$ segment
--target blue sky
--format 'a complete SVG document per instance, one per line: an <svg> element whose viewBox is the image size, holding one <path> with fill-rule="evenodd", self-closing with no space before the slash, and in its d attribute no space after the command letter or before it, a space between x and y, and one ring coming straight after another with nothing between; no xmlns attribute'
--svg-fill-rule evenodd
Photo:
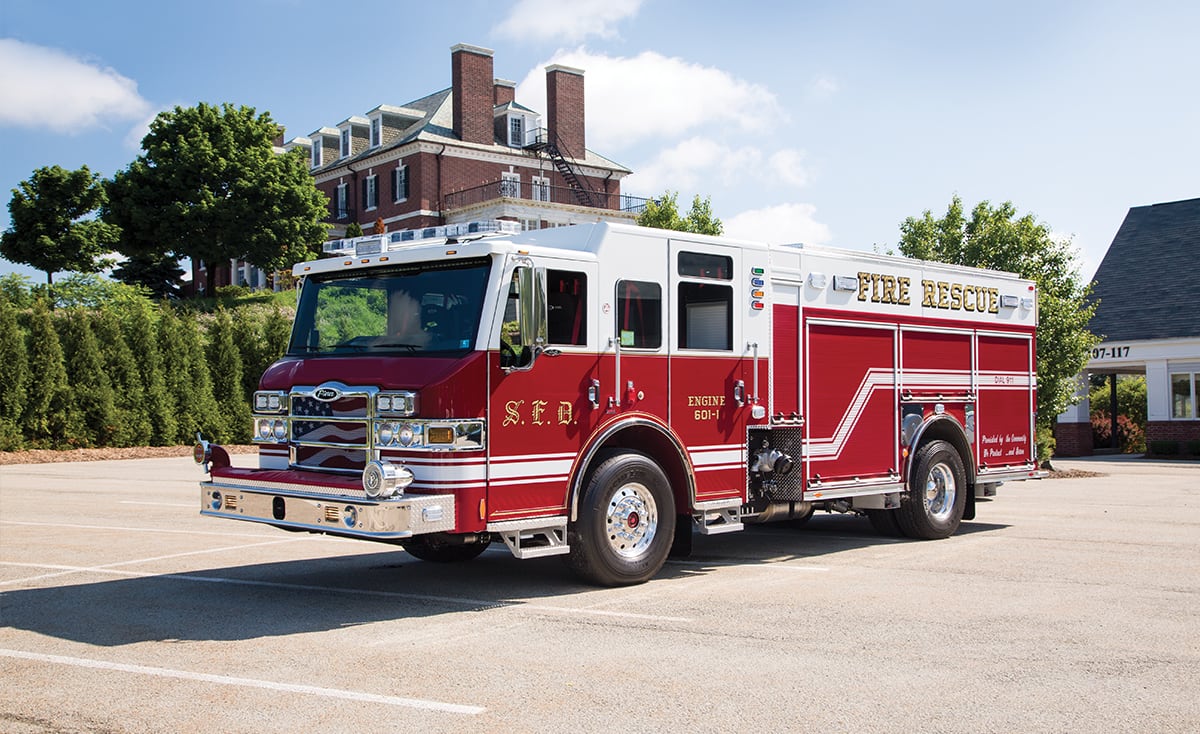
<svg viewBox="0 0 1200 734"><path fill-rule="evenodd" d="M231 102L267 111L295 137L385 104L399 105L450 86L450 47L460 42L492 48L495 76L518 81L517 101L544 113L544 66L557 62L585 70L588 147L634 170L622 188L628 194L653 197L666 189L709 196L729 235L868 250L895 245L903 218L930 209L940 215L956 192L966 203L1011 201L1075 243L1084 277L1093 273L1129 207L1200 196L1200 2L813 2L673 0L459 0L455 3L280 0L188 3L136 0L3 0L0 7L0 187L5 196L39 166L88 167L107 177L129 164L150 118L176 105ZM0 272L40 273L0 260ZM0 230L9 226L7 206L0 210Z"/></svg>

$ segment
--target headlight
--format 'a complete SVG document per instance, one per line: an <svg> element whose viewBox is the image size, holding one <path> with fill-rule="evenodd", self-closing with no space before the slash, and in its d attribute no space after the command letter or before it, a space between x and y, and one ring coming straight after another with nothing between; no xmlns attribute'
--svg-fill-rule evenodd
<svg viewBox="0 0 1200 734"><path fill-rule="evenodd" d="M397 415L403 417L408 417L416 414L417 400L415 392L404 391L392 393L381 393L376 396L375 401L376 413L380 415Z"/></svg>
<svg viewBox="0 0 1200 734"><path fill-rule="evenodd" d="M254 393L253 406L254 412L259 413L278 413L283 412L286 408L285 395L278 391L258 391Z"/></svg>
<svg viewBox="0 0 1200 734"><path fill-rule="evenodd" d="M378 442L382 445L390 445L395 437L395 433L394 424L388 423L381 423L378 428Z"/></svg>
<svg viewBox="0 0 1200 734"><path fill-rule="evenodd" d="M272 426L270 420L262 419L256 420L257 426L257 433L260 439L267 440L272 436Z"/></svg>
<svg viewBox="0 0 1200 734"><path fill-rule="evenodd" d="M411 424L402 424L397 431L397 439L401 446L412 446L416 437L416 432L414 428Z"/></svg>
<svg viewBox="0 0 1200 734"><path fill-rule="evenodd" d="M273 433L274 437L277 441L281 441L285 439L287 432L287 426L285 421L281 420L276 420L273 424Z"/></svg>

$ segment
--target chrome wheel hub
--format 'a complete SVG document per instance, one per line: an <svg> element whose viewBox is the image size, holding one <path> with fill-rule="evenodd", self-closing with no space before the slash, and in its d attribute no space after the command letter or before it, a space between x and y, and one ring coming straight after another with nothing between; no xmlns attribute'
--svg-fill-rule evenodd
<svg viewBox="0 0 1200 734"><path fill-rule="evenodd" d="M954 474L948 465L940 463L931 467L925 486L924 495L924 502L929 516L936 520L943 521L949 518L954 508L957 490Z"/></svg>
<svg viewBox="0 0 1200 734"><path fill-rule="evenodd" d="M606 515L607 536L612 550L620 556L627 558L635 558L645 553L655 537L658 523L657 508L652 495L646 487L639 483L630 483L622 486L610 498Z"/></svg>

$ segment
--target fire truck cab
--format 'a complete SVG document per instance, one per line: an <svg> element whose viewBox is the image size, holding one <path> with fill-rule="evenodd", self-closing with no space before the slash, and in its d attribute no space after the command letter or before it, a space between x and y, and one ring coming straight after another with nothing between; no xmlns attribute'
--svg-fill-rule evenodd
<svg viewBox="0 0 1200 734"><path fill-rule="evenodd" d="M330 243L329 257L295 266L300 289L288 353L263 374L253 407L258 467L235 467L222 447L200 442L196 457L211 475L201 486L201 514L398 544L418 558L441 562L470 560L498 541L521 559L560 553L582 578L604 585L636 584L654 576L672 551L686 553L694 533L732 532L749 522L807 518L815 509L863 514L881 533L927 539L948 537L1002 481L1039 477L1034 454L1036 292L1033 284L1010 274L808 246L782 246L605 223L517 233L505 221L370 236Z"/></svg>

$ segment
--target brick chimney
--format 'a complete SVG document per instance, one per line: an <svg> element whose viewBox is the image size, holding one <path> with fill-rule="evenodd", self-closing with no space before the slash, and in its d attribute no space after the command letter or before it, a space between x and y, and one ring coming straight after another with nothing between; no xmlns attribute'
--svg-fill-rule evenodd
<svg viewBox="0 0 1200 734"><path fill-rule="evenodd" d="M546 66L547 100L547 126L552 136L557 134L561 152L566 156L581 159L585 156L585 138L584 79L582 70L560 65Z"/></svg>
<svg viewBox="0 0 1200 734"><path fill-rule="evenodd" d="M510 103L515 102L515 92L516 82L497 78L494 81L494 90L493 105L498 106Z"/></svg>
<svg viewBox="0 0 1200 734"><path fill-rule="evenodd" d="M490 144L494 143L493 122L493 50L464 44L457 44L451 48L452 62L453 131L464 142Z"/></svg>

